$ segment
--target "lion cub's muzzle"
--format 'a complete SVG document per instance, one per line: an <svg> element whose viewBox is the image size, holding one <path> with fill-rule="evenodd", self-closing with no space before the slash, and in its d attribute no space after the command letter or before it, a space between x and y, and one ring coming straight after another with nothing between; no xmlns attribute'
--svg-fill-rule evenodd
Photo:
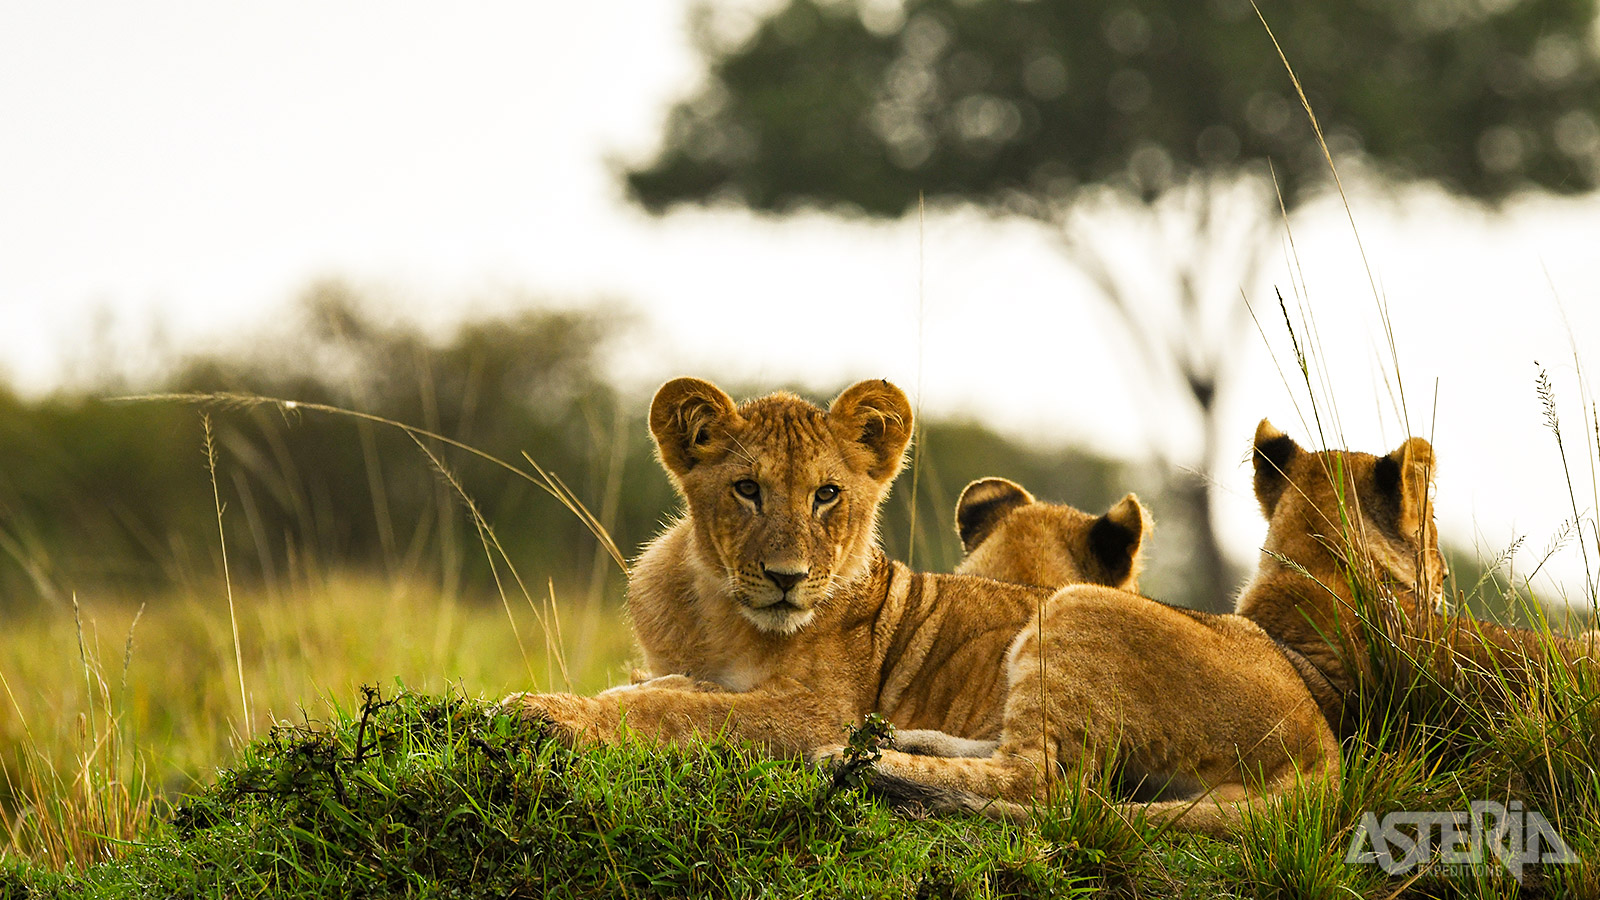
<svg viewBox="0 0 1600 900"><path fill-rule="evenodd" d="M781 594L786 597L794 588L805 580L809 573L809 568L793 569L772 568L764 567L763 574L767 580L777 587Z"/></svg>
<svg viewBox="0 0 1600 900"><path fill-rule="evenodd" d="M764 581L757 584L747 593L748 605L756 609L778 609L786 606L795 611L805 611L812 605L814 590L808 579L810 572L809 567L762 567Z"/></svg>
<svg viewBox="0 0 1600 900"><path fill-rule="evenodd" d="M746 590L741 593L742 612L751 622L764 630L790 633L804 626L813 616L812 608L825 592L825 579L812 579L809 568L791 567L762 567L763 581L746 584Z"/></svg>

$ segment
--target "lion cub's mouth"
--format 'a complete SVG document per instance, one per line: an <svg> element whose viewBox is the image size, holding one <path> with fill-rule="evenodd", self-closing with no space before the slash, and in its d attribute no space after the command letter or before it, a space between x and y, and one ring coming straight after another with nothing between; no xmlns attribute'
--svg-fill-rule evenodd
<svg viewBox="0 0 1600 900"><path fill-rule="evenodd" d="M814 618L815 611L808 607L802 607L786 598L776 600L765 605L758 605L747 598L742 601L739 611L749 621L762 630L784 634L791 634L807 625Z"/></svg>

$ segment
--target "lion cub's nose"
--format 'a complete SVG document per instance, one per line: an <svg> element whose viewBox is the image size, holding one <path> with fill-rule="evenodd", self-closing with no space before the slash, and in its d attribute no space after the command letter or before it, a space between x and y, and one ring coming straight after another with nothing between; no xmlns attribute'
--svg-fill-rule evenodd
<svg viewBox="0 0 1600 900"><path fill-rule="evenodd" d="M787 571L764 568L764 575L778 587L785 594L808 575L808 568L797 571Z"/></svg>

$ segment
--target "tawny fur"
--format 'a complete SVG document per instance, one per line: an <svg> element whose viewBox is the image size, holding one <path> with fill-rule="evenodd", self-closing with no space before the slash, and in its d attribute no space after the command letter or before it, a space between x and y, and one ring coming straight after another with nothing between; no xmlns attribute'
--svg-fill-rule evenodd
<svg viewBox="0 0 1600 900"><path fill-rule="evenodd" d="M878 791L940 811L968 810L1008 819L1026 818L1030 801L1043 798L1059 777L1114 777L1113 791L1155 798L1153 802L1122 805L1186 829L1221 835L1238 826L1243 804L1304 786L1323 787L1339 776L1338 745L1298 671L1263 630L1240 616L1207 614L1163 605L1126 590L1083 584L1082 573L1109 566L1133 574L1146 519L1132 494L1099 519L1065 505L1036 502L1023 488L999 478L971 484L958 505L957 524L969 553L957 571L976 575L1070 586L1053 595L1019 634L1007 658L1008 691L1002 735L985 756L971 742L929 732L903 732L878 762ZM1107 554L1106 521L1131 529L1113 554Z"/></svg>
<svg viewBox="0 0 1600 900"><path fill-rule="evenodd" d="M1024 487L1008 479L989 476L966 485L956 504L955 528L967 554L954 572L1004 582L1056 589L1072 584L1096 584L1136 591L1143 543L1150 529L1149 515L1131 492L1099 517L1066 504L1039 502ZM979 740L932 730L898 729L894 748L910 753L948 757L989 756L998 745L998 739Z"/></svg>
<svg viewBox="0 0 1600 900"><path fill-rule="evenodd" d="M1593 652L1593 643L1439 613L1446 570L1439 548L1430 495L1435 459L1429 442L1413 436L1386 457L1351 451L1306 451L1263 418L1256 431L1253 451L1255 492L1269 526L1257 574L1241 593L1236 610L1300 653L1319 673L1310 680L1326 715L1341 737L1360 726L1350 702L1370 667L1368 639L1372 626L1406 638L1408 649L1445 679L1491 673L1495 683L1515 684L1534 675L1550 658L1575 663ZM1351 571L1359 582L1380 588L1375 602L1360 611L1350 584ZM1374 626L1362 625L1362 612Z"/></svg>
<svg viewBox="0 0 1600 900"><path fill-rule="evenodd" d="M1037 501L1025 488L1007 479L991 477L969 483L958 499L955 526L967 555L954 571L1002 581L1057 589L1070 584L1099 584L1135 591L1142 564L1141 544L1150 527L1148 514L1134 494L1127 494L1106 513L1097 517L1069 505Z"/></svg>
<svg viewBox="0 0 1600 900"><path fill-rule="evenodd" d="M718 388L697 379L678 379L662 387L652 404L651 425L660 457L686 504L686 513L645 549L630 573L628 607L647 670L669 676L586 697L558 694L524 695L511 700L573 740L616 740L626 726L639 736L672 741L723 733L752 741L776 756L803 757L841 740L846 729L874 710L906 729L932 729L971 739L992 739L999 734L1006 693L1003 656L1050 590L953 575L919 575L886 558L876 544L877 510L902 463L911 432L911 408L901 391L886 382L863 382L843 392L826 411L782 392L737 405Z"/></svg>

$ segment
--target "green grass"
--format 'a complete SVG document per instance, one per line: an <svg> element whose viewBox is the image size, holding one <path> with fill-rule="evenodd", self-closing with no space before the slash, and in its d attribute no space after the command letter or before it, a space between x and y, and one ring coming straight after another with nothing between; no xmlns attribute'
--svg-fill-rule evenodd
<svg viewBox="0 0 1600 900"><path fill-rule="evenodd" d="M358 706L336 712L326 724L281 727L246 747L237 765L181 804L114 861L58 873L14 864L0 876L7 889L36 896L423 897L897 896L918 897L1087 896L1107 880L1092 871L1100 861L1062 828L1022 831L979 821L905 821L867 800L857 788L836 789L826 773L720 743L686 749L657 749L635 743L574 754L531 727L457 695L402 694L386 700L369 693Z"/></svg>
<svg viewBox="0 0 1600 900"><path fill-rule="evenodd" d="M1584 860L1580 865L1530 869L1520 886L1497 867L1429 872L1413 880L1342 862L1355 824L1367 810L1463 809L1473 797L1533 796L1507 787L1485 794L1507 772L1478 757L1465 767L1443 766L1414 732L1348 743L1340 789L1293 795L1252 815L1243 834L1229 842L1159 832L1141 822L1126 822L1092 789L1067 791L1027 829L973 818L905 819L870 799L861 788L799 763L771 760L728 742L665 749L640 740L573 751L548 738L541 730L454 691L384 695L368 688L351 702L331 705L327 720L278 725L248 744L217 778L155 816L113 856L85 865L54 866L13 856L0 865L0 896L457 897L1077 897L1558 897L1595 895L1596 797L1594 782L1559 795L1572 804L1559 811L1540 805Z"/></svg>
<svg viewBox="0 0 1600 900"><path fill-rule="evenodd" d="M216 591L171 597L144 610L95 597L13 618L0 638L0 765L4 768L0 896L641 897L699 896L977 898L1057 896L1331 898L1366 897L1600 897L1600 690L1591 674L1553 665L1534 691L1506 704L1513 688L1493 676L1443 684L1413 664L1427 649L1402 647L1372 661L1385 680L1369 707L1372 727L1344 744L1344 779L1336 791L1297 793L1252 813L1242 834L1226 842L1164 832L1121 818L1092 785L1069 786L1027 829L975 819L905 819L825 773L724 743L664 750L639 742L572 752L513 719L491 717L487 699L530 687L589 693L622 680L633 648L615 607L539 600L524 592L474 602L411 582L339 576L236 592L233 617ZM1529 869L1520 884L1494 864L1398 877L1344 859L1356 826L1366 812L1466 809L1474 799L1517 800L1549 817L1581 862ZM384 684L388 700L360 688Z"/></svg>

